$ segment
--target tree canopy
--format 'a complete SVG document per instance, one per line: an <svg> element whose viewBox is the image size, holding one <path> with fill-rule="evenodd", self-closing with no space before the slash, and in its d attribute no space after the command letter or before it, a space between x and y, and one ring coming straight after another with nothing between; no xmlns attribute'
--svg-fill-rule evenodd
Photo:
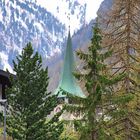
<svg viewBox="0 0 140 140"><path fill-rule="evenodd" d="M47 91L48 84L49 82L48 73L48 69L43 69L42 66L42 62L41 57L38 53L34 53L31 43L28 43L26 47L23 49L22 54L18 56L16 61L13 61L14 67L14 71L16 74L16 78L12 77L11 78L11 88L8 89L7 92L8 107L9 111L7 121L7 131L8 135L12 137L15 140L58 140L61 133L62 133L63 129L63 123L59 120L59 116L60 116L62 112L60 112L54 115L50 115L53 113L51 113L58 104L56 95L52 95L51 93Z"/></svg>

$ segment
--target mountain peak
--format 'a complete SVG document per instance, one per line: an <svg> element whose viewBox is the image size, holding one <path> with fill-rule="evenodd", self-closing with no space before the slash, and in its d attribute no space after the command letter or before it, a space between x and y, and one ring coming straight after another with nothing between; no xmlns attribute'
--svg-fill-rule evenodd
<svg viewBox="0 0 140 140"><path fill-rule="evenodd" d="M35 51L37 51L41 54L43 59L44 59L45 63L48 58L51 58L61 53L63 49L63 45L66 39L68 31L68 26L71 25L71 32L72 34L83 26L87 22L87 15L90 16L93 14L87 14L89 6L91 0L53 0L49 1L39 0L0 0L0 39L1 37L0 44L0 68L5 70L7 68L12 70L12 60L16 58L17 55L21 53L22 49L28 42L32 42ZM67 18L70 13L70 20Z"/></svg>

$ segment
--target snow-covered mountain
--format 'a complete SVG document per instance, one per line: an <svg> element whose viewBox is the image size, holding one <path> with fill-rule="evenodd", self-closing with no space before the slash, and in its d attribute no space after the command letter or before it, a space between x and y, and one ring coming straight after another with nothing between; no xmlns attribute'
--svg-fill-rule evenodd
<svg viewBox="0 0 140 140"><path fill-rule="evenodd" d="M73 26L70 27L73 32L76 28L80 28L85 22L86 8L86 4L80 3L76 0L65 0L60 0L58 4L58 5L62 6L57 6L56 11L57 9L57 14L48 12L50 11L53 12L48 8L43 7L42 3L39 3L39 0L1 0L0 3L0 68L5 70L7 68L12 71L12 60L20 53L22 49L29 41L32 42L34 48L42 55L43 59L51 58L52 57L58 54L62 51L63 44L67 35L68 29L68 25L64 20L68 22L69 22L67 16L71 17L70 21L72 21L73 17L76 19L76 24L75 23L72 25L77 25L72 28ZM64 13L63 17L65 18L61 19L58 13L62 14L62 9L64 6L63 12L66 11L71 11L67 13ZM63 6L62 5L62 1L63 2Z"/></svg>
<svg viewBox="0 0 140 140"><path fill-rule="evenodd" d="M92 19L96 17L96 13L100 5L103 0L96 0L96 3L95 0L50 0L52 1L46 0L35 0L37 4L38 4L47 9L47 11L51 12L55 17L59 19L59 21L60 21L68 27L69 25L73 25L71 27L71 33L75 32L80 28L83 23L85 24L89 24L89 23ZM68 20L68 17L70 17L70 20Z"/></svg>
<svg viewBox="0 0 140 140"><path fill-rule="evenodd" d="M0 0L0 69L7 69L12 73L12 60L15 59L17 55L21 53L22 49L29 41L32 42L34 49L38 51L42 55L43 59L43 66L49 65L50 85L50 90L55 89L58 83L60 72L62 60L62 56L65 45L69 25L71 25L71 32L73 35L73 43L74 49L81 47L85 47L90 41L92 34L92 28L94 21L90 21L96 17L96 12L102 0L97 0L98 5L94 5L94 0L34 0ZM109 9L111 0L104 0L97 14L101 14L105 12L104 10ZM70 20L67 18L70 17Z"/></svg>

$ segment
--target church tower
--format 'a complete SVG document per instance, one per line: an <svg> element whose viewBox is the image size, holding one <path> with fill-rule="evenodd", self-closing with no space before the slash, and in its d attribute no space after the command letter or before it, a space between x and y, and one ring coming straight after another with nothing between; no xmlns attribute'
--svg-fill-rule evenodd
<svg viewBox="0 0 140 140"><path fill-rule="evenodd" d="M69 30L68 36L66 49L65 54L63 66L61 77L58 87L55 92L55 94L58 94L58 97L61 98L66 98L68 94L75 96L82 97L80 98L84 98L87 96L85 96L77 82L77 81L74 76L73 73L75 70L74 60L74 56L72 46L72 41L70 33L70 32ZM67 94L65 94L66 92Z"/></svg>

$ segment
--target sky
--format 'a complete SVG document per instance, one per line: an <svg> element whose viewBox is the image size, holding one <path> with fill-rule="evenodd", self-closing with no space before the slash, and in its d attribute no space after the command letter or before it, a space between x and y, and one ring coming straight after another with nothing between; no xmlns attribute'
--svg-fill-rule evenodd
<svg viewBox="0 0 140 140"><path fill-rule="evenodd" d="M71 28L71 30L72 34L75 30L76 29L80 26L79 24L79 20L77 20L76 16L74 16L79 14L79 8L75 9L75 15L70 17L70 23L67 17L68 13L68 3L66 3L66 0L37 0L37 3L42 6L46 8L49 12L53 13L58 19L68 27L70 25L68 24L73 25ZM82 5L84 5L86 2L87 6L86 15L86 20L85 18L86 23L88 23L93 19L96 17L96 13L99 8L100 5L103 0L70 0L73 1L77 1ZM58 14L57 8L59 5L59 12Z"/></svg>
<svg viewBox="0 0 140 140"><path fill-rule="evenodd" d="M103 0L85 0L87 3L87 10L86 19L89 23L89 21L97 16L96 13L99 8L100 5ZM81 0L81 1L82 1L83 0Z"/></svg>

